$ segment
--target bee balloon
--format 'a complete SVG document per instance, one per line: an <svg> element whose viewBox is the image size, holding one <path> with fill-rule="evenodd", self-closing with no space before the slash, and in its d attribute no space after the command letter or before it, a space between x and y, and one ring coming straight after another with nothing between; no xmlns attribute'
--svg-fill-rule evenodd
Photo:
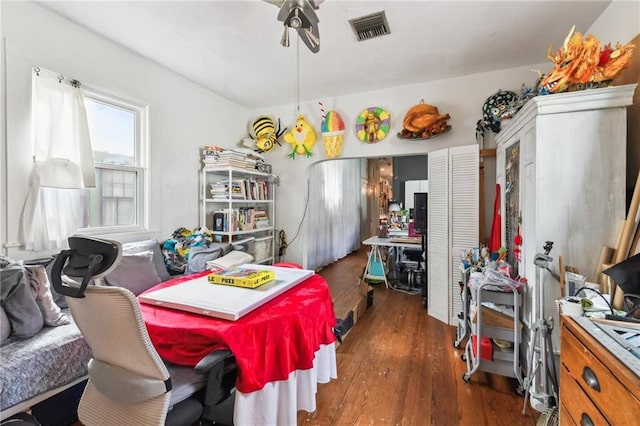
<svg viewBox="0 0 640 426"><path fill-rule="evenodd" d="M286 132L287 128L282 128L280 120L278 118L277 125L273 118L265 115L261 115L254 120L249 129L250 138L244 138L244 145L251 148L260 153L269 151L277 145L281 146L281 145L278 139Z"/></svg>

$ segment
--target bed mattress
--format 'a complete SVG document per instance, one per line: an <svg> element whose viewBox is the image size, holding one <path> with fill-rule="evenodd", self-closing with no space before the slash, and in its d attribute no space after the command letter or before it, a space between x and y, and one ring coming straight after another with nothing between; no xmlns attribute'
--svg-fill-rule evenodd
<svg viewBox="0 0 640 426"><path fill-rule="evenodd" d="M0 407L3 411L16 404L34 397L42 393L67 384L87 375L87 365L91 355L91 351L74 322L68 309L64 309L72 323L56 327L45 327L34 337L24 340L17 340L6 343L0 349Z"/></svg>

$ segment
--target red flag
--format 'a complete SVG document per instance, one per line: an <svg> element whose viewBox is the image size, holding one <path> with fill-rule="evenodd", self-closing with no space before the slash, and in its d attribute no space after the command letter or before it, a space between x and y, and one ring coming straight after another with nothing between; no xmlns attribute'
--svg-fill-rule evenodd
<svg viewBox="0 0 640 426"><path fill-rule="evenodd" d="M492 225L490 238L489 243L489 248L490 252L497 252L501 246L501 227L500 204L500 185L496 183L496 194L494 204L494 212Z"/></svg>

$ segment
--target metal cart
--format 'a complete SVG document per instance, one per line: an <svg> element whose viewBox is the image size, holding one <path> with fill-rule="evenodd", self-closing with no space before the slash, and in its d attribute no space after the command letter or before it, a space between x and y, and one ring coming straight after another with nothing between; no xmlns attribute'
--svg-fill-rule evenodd
<svg viewBox="0 0 640 426"><path fill-rule="evenodd" d="M461 291L460 296L462 300L462 312L458 313L458 320L456 332L456 339L454 343L454 348L459 349L466 338L470 336L470 330L469 307L470 299L471 297L468 285L468 281L473 268L470 267L465 269L461 269L461 282L460 280Z"/></svg>
<svg viewBox="0 0 640 426"><path fill-rule="evenodd" d="M508 283L499 284L505 291L492 291L490 286L496 286L495 282L482 282L475 290L471 288L470 293L477 306L476 323L470 323L471 334L477 336L473 346L473 339L468 339L463 357L467 364L467 370L462 377L464 382L469 383L472 375L479 371L483 371L518 379L520 387L524 386L520 363L521 325L521 305L522 297L515 285ZM513 329L483 325L482 316L482 302L490 302L501 305L509 305L514 308ZM481 337L511 342L511 347L506 348L496 345L492 340L492 361L481 357Z"/></svg>

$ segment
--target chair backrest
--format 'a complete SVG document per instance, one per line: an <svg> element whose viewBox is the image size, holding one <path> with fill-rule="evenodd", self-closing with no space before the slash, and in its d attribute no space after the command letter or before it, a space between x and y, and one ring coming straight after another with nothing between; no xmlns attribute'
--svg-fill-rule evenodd
<svg viewBox="0 0 640 426"><path fill-rule="evenodd" d="M141 424L150 425L164 425L171 395L171 384L169 372L151 343L135 296L128 290L118 287L88 286L83 298L66 297L74 319L92 351L93 357L89 365L89 380L81 399L78 411L79 420L85 425Z"/></svg>

